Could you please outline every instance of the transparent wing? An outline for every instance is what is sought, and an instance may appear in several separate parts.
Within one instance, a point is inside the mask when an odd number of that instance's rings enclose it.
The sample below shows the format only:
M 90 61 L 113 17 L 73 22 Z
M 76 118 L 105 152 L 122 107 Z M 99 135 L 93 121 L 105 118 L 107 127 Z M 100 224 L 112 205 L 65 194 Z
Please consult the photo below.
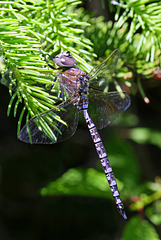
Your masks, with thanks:
M 45 112 L 31 119 L 21 130 L 19 135 L 19 139 L 24 142 L 28 143 L 39 144 L 52 144 L 54 143 L 63 141 L 71 137 L 75 133 L 78 123 L 78 113 L 79 115 L 77 108 L 73 105 L 74 99 L 70 99 L 65 102 L 62 103 L 58 106 L 59 110 L 57 110 L 57 111 L 53 109 Z
M 112 75 L 115 70 L 118 60 L 120 56 L 120 52 L 117 48 L 116 50 L 112 52 L 110 56 L 107 58 L 100 64 L 92 69 L 89 74 L 89 79 L 90 87 L 101 90 L 104 90 L 109 83 L 109 82 L 112 78 Z
M 89 104 L 88 109 L 89 114 L 98 129 L 101 129 L 107 126 L 108 125 L 117 118 L 119 117 L 119 115 L 123 113 L 130 105 L 131 101 L 129 95 L 128 95 L 124 93 L 124 98 L 122 98 L 118 92 L 114 92 L 104 93 L 100 91 L 95 90 L 91 90 L 89 91 L 88 100 Z

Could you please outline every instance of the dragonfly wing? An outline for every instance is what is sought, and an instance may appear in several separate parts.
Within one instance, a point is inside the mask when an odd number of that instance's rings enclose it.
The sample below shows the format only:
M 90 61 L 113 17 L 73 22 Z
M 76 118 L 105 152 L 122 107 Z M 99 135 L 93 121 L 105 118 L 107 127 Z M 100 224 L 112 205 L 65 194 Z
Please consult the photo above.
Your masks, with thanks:
M 89 74 L 89 79 L 90 87 L 97 89 L 104 90 L 109 83 L 109 82 L 112 78 L 112 74 L 114 73 L 118 60 L 120 56 L 120 52 L 117 48 L 116 50 L 112 52 L 110 56 L 107 58 L 100 64 L 92 69 Z
M 58 106 L 58 110 L 53 109 L 45 112 L 31 119 L 21 130 L 19 135 L 19 139 L 24 142 L 28 143 L 39 144 L 52 144 L 54 143 L 63 141 L 71 137 L 75 133 L 78 123 L 78 112 L 77 108 L 73 105 L 73 101 L 71 99 L 64 102 L 59 105 Z
M 95 124 L 98 129 L 101 129 L 107 126 L 108 125 L 117 118 L 119 117 L 119 115 L 123 113 L 130 105 L 131 101 L 129 95 L 128 96 L 125 92 L 124 94 L 124 98 L 122 98 L 118 92 L 113 92 L 105 93 L 100 91 L 94 90 L 90 90 L 89 93 L 88 100 L 89 104 L 88 109 L 89 113 Z

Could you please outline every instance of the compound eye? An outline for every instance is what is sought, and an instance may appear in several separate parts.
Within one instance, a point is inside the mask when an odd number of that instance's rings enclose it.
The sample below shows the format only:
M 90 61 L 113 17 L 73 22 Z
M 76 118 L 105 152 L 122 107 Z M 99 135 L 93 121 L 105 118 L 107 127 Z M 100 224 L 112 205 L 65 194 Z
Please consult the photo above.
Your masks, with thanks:
M 64 54 L 64 56 L 69 57 L 71 57 L 71 55 L 70 51 L 65 51 Z

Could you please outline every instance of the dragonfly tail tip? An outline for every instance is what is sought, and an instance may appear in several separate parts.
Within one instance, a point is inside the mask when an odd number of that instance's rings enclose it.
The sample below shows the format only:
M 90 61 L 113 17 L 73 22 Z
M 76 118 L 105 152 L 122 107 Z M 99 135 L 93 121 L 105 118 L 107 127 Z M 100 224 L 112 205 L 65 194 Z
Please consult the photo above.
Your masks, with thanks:
M 119 212 L 126 221 L 127 217 L 123 206 L 119 206 L 118 208 Z
M 127 217 L 125 211 L 123 211 L 121 215 L 122 215 L 125 220 L 127 219 Z

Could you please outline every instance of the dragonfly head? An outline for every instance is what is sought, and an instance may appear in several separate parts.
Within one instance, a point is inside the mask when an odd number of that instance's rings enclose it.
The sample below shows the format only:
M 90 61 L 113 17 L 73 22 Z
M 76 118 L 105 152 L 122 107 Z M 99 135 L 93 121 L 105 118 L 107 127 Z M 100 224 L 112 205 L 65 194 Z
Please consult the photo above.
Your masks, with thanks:
M 58 66 L 65 67 L 74 67 L 77 63 L 74 57 L 73 57 L 69 51 L 64 51 L 59 54 L 55 56 L 54 61 Z

